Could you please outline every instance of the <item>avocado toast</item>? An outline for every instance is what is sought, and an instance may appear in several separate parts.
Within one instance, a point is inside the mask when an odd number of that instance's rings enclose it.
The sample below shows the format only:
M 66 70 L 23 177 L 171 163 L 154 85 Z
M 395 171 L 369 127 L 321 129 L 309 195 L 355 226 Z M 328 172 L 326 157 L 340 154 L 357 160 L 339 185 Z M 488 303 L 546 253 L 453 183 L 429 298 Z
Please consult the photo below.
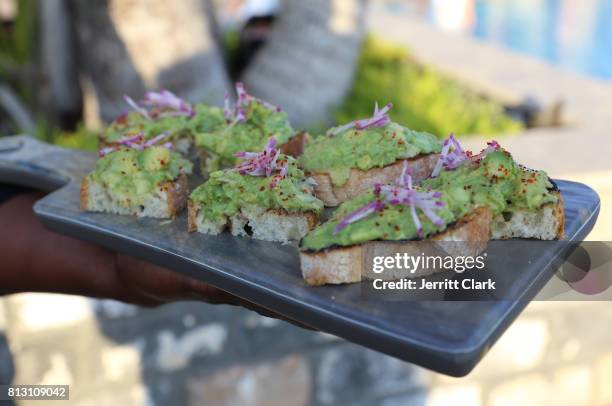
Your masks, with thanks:
M 375 250 L 389 243 L 401 244 L 402 248 L 410 248 L 413 241 L 424 240 L 435 242 L 444 241 L 463 242 L 461 255 L 476 255 L 484 249 L 489 238 L 489 226 L 492 218 L 490 209 L 486 205 L 478 206 L 465 213 L 454 213 L 449 206 L 442 192 L 423 189 L 412 184 L 408 163 L 404 163 L 400 177 L 392 184 L 376 186 L 371 190 L 340 205 L 330 220 L 322 224 L 305 236 L 300 245 L 300 260 L 303 277 L 309 285 L 337 284 L 357 282 L 361 281 L 365 270 L 363 259 L 365 250 Z M 409 276 L 418 277 L 432 273 L 420 271 Z
M 223 109 L 217 107 L 200 104 L 193 105 L 181 99 L 171 92 L 164 90 L 158 92 L 147 92 L 139 104 L 128 96 L 123 97 L 132 110 L 121 115 L 116 119 L 109 126 L 100 136 L 100 143 L 103 147 L 110 146 L 126 136 L 134 136 L 140 134 L 147 140 L 166 132 L 169 136 L 167 140 L 173 144 L 174 150 L 184 155 L 188 155 L 192 150 L 195 134 L 208 131 L 224 122 Z
M 316 225 L 318 216 L 324 204 L 314 196 L 312 180 L 305 177 L 294 158 L 283 154 L 276 147 L 276 139 L 271 137 L 261 153 L 240 152 L 235 155 L 241 161 L 236 167 L 210 173 L 209 179 L 190 194 L 188 205 L 188 231 L 216 235 L 229 228 L 233 235 L 242 236 L 249 235 L 257 239 L 287 243 L 291 240 L 299 240 Z
M 477 156 L 464 151 L 452 135 L 446 141 L 431 178 L 423 181 L 418 189 L 411 186 L 411 182 L 406 182 L 406 172 L 397 180 L 395 185 L 377 186 L 372 190 L 340 206 L 331 220 L 316 228 L 302 240 L 300 256 L 303 275 L 308 284 L 345 283 L 360 281 L 366 269 L 362 261 L 364 250 L 391 241 L 404 241 L 407 246 L 413 241 L 461 241 L 459 255 L 470 255 L 484 249 L 488 240 L 518 237 L 550 240 L 563 238 L 563 202 L 558 189 L 543 171 L 533 171 L 516 164 L 509 153 L 501 148 L 498 143 L 492 142 Z M 424 277 L 425 273 L 414 273 L 408 277 Z
M 492 209 L 494 217 L 491 226 L 491 239 L 524 238 L 531 238 L 543 240 L 563 239 L 564 221 L 563 201 L 559 189 L 544 171 L 530 169 L 516 163 L 509 152 L 505 150 L 495 141 L 488 143 L 487 148 L 477 155 L 464 151 L 452 134 L 444 143 L 442 154 L 430 178 L 422 183 L 424 187 L 443 190 L 452 197 L 451 203 L 458 209 L 467 204 L 486 204 Z
M 225 97 L 224 119 L 213 128 L 198 133 L 195 138 L 197 146 L 200 150 L 200 158 L 203 174 L 234 166 L 237 161 L 236 153 L 240 151 L 254 152 L 263 149 L 270 138 L 273 137 L 283 153 L 298 156 L 301 152 L 304 140 L 304 133 L 296 133 L 291 126 L 287 113 L 280 108 L 272 105 L 247 93 L 242 83 L 236 83 L 237 100 L 232 107 L 227 93 Z
M 170 150 L 171 143 L 159 145 L 167 136 L 163 134 L 147 141 L 141 136 L 122 138 L 112 146 L 104 148 L 94 170 L 84 178 L 81 184 L 80 197 L 81 209 L 87 211 L 115 213 L 143 217 L 168 218 L 176 216 L 185 206 L 188 192 L 186 175 L 192 172 L 192 164 L 177 153 Z
M 375 185 L 389 183 L 400 176 L 405 161 L 410 169 L 414 182 L 419 182 L 430 175 L 436 163 L 441 147 L 441 141 L 431 134 L 411 130 L 391 121 L 387 114 L 392 106 L 390 102 L 380 110 L 376 104 L 373 117 L 330 129 L 326 134 L 314 138 L 305 145 L 303 154 L 300 158 L 300 162 L 309 176 L 313 177 L 316 182 L 315 194 L 329 207 L 334 207 L 345 201 L 353 198 L 370 189 Z

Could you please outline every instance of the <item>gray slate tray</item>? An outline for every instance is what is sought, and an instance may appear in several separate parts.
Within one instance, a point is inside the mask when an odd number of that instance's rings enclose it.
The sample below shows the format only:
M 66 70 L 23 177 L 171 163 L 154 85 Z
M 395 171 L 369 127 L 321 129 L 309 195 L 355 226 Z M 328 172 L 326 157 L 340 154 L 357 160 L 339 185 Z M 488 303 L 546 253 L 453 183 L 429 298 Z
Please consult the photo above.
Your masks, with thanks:
M 206 282 L 293 319 L 368 347 L 449 375 L 460 376 L 468 374 L 528 303 L 554 274 L 559 261 L 571 252 L 571 244 L 554 245 L 544 250 L 534 250 L 536 256 L 523 262 L 502 261 L 494 272 L 502 272 L 507 286 L 513 291 L 512 300 L 468 301 L 387 301 L 364 297 L 359 284 L 343 286 L 308 287 L 301 278 L 296 247 L 236 237 L 226 234 L 216 237 L 187 233 L 185 213 L 172 222 L 123 216 L 80 212 L 79 207 L 79 182 L 95 165 L 96 155 L 46 145 L 26 136 L 0 138 L 0 182 L 17 184 L 55 191 L 36 203 L 34 211 L 45 225 L 52 230 L 142 258 L 170 269 Z M 566 205 L 566 237 L 568 241 L 581 241 L 594 226 L 601 203 L 596 193 L 586 185 L 558 180 Z

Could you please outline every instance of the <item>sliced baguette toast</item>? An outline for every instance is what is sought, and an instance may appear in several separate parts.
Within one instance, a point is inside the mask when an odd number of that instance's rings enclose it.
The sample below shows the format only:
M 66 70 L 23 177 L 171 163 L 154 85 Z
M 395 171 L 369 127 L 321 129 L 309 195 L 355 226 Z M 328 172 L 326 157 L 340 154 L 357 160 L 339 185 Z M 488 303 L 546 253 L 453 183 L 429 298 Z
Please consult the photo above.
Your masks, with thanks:
M 542 240 L 548 240 L 563 239 L 564 231 L 564 206 L 562 197 L 559 191 L 556 189 L 557 202 L 545 205 L 535 211 L 521 210 L 514 210 L 508 215 L 499 214 L 492 220 L 491 227 L 491 239 L 497 239 L 524 238 L 532 238 Z
M 130 202 L 126 205 L 120 203 L 119 199 L 110 191 L 104 188 L 104 186 L 91 181 L 90 177 L 85 177 L 81 183 L 80 194 L 80 202 L 81 210 L 87 211 L 112 213 L 124 215 L 137 215 L 138 217 L 171 218 L 175 217 L 186 205 L 188 193 L 187 176 L 182 173 L 174 182 L 164 182 L 157 187 L 154 193 L 147 197 L 142 205 Z
M 188 199 L 188 231 L 214 235 L 219 234 L 228 228 L 234 236 L 251 236 L 257 239 L 287 243 L 292 240 L 299 240 L 315 227 L 318 221 L 316 214 L 312 212 L 296 213 L 290 213 L 283 210 L 248 210 L 242 209 L 227 221 L 216 223 L 205 218 L 202 214 L 200 205 Z
M 327 284 L 339 284 L 360 282 L 370 271 L 363 263 L 364 253 L 368 250 L 384 250 L 390 244 L 397 246 L 398 242 L 374 241 L 347 247 L 334 247 L 321 251 L 314 252 L 300 251 L 300 259 L 303 278 L 310 285 L 315 286 Z M 458 249 L 448 254 L 455 256 L 472 256 L 477 255 L 485 249 L 489 238 L 492 215 L 489 206 L 481 206 L 468 215 L 458 221 L 443 232 L 429 239 L 432 243 L 439 242 L 462 242 L 454 246 Z M 437 271 L 429 269 L 430 270 L 421 270 L 407 276 L 413 278 L 426 276 Z M 400 244 L 409 250 L 411 245 L 416 245 L 411 240 Z M 383 274 L 385 279 L 399 279 L 398 275 L 388 274 Z M 448 249 L 448 244 L 441 244 L 443 249 Z
M 403 162 L 406 161 L 411 171 L 413 181 L 418 182 L 430 176 L 438 160 L 439 154 L 420 155 L 406 160 L 399 160 L 391 164 L 381 168 L 373 168 L 366 171 L 354 168 L 350 170 L 350 174 L 347 182 L 341 186 L 337 186 L 333 185 L 329 172 L 320 172 L 310 173 L 316 182 L 315 189 L 315 195 L 324 202 L 326 207 L 334 207 L 339 205 L 343 202 L 356 197 L 366 191 L 370 190 L 377 184 L 387 184 L 392 182 L 400 176 L 403 168 Z

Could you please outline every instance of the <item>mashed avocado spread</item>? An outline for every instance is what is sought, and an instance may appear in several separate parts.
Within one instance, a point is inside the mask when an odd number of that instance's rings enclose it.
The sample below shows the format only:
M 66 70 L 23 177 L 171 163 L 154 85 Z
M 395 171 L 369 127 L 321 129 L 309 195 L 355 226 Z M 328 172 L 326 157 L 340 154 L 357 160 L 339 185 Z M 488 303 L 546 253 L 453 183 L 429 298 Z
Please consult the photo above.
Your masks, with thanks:
M 234 154 L 240 151 L 258 151 L 262 149 L 271 136 L 277 140 L 277 145 L 285 144 L 295 135 L 294 131 L 285 112 L 271 109 L 258 102 L 253 102 L 244 107 L 246 119 L 242 122 L 234 122 L 229 124 L 222 120 L 215 128 L 205 131 L 201 131 L 196 134 L 196 146 L 204 149 L 211 155 L 206 164 L 206 169 L 211 172 L 224 168 L 233 166 L 236 162 Z
M 517 165 L 507 151 L 497 150 L 489 154 L 475 166 L 465 165 L 453 170 L 442 171 L 438 177 L 422 181 L 421 189 L 442 191 L 441 199 L 445 204 L 437 213 L 447 224 L 443 227 L 437 227 L 417 208 L 417 212 L 423 226 L 423 238 L 442 231 L 450 224 L 465 215 L 477 206 L 488 205 L 492 210 L 494 215 L 520 208 L 534 210 L 545 204 L 556 202 L 557 197 L 551 190 L 553 186 L 545 172 L 528 170 Z M 302 241 L 301 249 L 312 250 L 320 250 L 334 246 L 348 246 L 375 240 L 411 240 L 417 238 L 417 230 L 409 212 L 410 208 L 405 206 L 385 206 L 384 210 L 370 215 L 349 225 L 339 233 L 334 234 L 335 227 L 345 216 L 375 199 L 374 192 L 369 192 L 340 206 L 331 220 L 321 225 L 307 235 Z
M 115 142 L 124 136 L 137 134 L 142 132 L 147 140 L 162 133 L 172 133 L 172 138 L 179 138 L 183 136 L 193 136 L 198 133 L 203 133 L 211 131 L 224 123 L 223 109 L 217 107 L 201 104 L 194 106 L 195 111 L 195 115 L 192 117 L 182 115 L 161 117 L 160 118 L 148 119 L 136 112 L 131 112 L 121 116 L 110 125 L 103 135 L 103 139 L 107 142 Z
M 88 175 L 89 180 L 98 184 L 118 197 L 122 205 L 139 204 L 143 202 L 146 197 L 152 194 L 161 183 L 176 180 L 179 175 L 183 173 L 187 174 L 191 173 L 192 163 L 184 159 L 178 154 L 162 147 L 150 147 L 141 151 L 131 148 L 122 148 L 99 159 L 93 172 Z
M 329 172 L 334 185 L 341 186 L 347 182 L 351 168 L 357 168 L 363 170 L 390 165 L 399 159 L 414 157 L 421 154 L 440 153 L 442 143 L 434 136 L 427 133 L 414 131 L 395 123 L 390 123 L 381 127 L 372 127 L 365 129 L 350 129 L 334 136 L 320 135 L 307 144 L 300 161 L 307 172 Z
M 504 150 L 497 150 L 488 154 L 476 167 L 467 165 L 462 166 L 454 170 L 442 171 L 438 177 L 423 181 L 421 186 L 442 191 L 445 200 L 457 216 L 461 216 L 465 214 L 477 205 L 488 205 L 492 210 L 494 215 L 518 209 L 534 210 L 545 204 L 556 202 L 557 196 L 550 191 L 553 187 L 545 171 L 533 171 L 522 167 L 515 163 L 510 153 Z
M 207 220 L 217 222 L 224 222 L 241 209 L 282 209 L 290 213 L 311 211 L 318 212 L 323 208 L 323 203 L 314 196 L 312 184 L 304 176 L 303 170 L 299 169 L 296 159 L 281 154 L 278 159 L 279 165 L 288 162 L 288 172 L 283 178 L 279 175 L 266 177 L 260 176 L 243 175 L 234 169 L 228 169 L 211 173 L 209 179 L 192 192 L 190 198 L 193 202 L 201 204 L 201 211 Z
M 387 204 L 382 211 L 374 213 L 350 225 L 335 235 L 334 231 L 339 222 L 350 213 L 364 206 L 375 199 L 374 192 L 368 192 L 339 206 L 331 219 L 317 227 L 304 237 L 301 243 L 301 248 L 305 250 L 320 250 L 334 246 L 349 246 L 375 240 L 387 240 L 391 241 L 406 240 L 412 240 L 417 238 L 417 230 L 410 214 L 410 208 L 402 205 L 392 206 Z M 438 227 L 431 222 L 421 211 L 417 210 L 418 215 L 422 225 L 424 238 L 444 230 L 446 226 Z M 437 215 L 443 219 L 447 225 L 455 221 L 455 216 L 446 206 L 437 211 Z

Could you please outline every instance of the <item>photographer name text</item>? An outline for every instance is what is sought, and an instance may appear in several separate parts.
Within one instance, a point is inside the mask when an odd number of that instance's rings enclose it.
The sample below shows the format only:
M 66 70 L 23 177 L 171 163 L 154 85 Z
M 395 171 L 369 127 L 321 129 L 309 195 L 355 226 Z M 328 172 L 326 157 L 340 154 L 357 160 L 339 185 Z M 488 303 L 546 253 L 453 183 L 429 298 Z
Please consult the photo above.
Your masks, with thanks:
M 380 279 L 376 279 L 372 282 L 374 289 L 379 290 L 494 290 L 496 282 L 491 279 L 483 280 L 477 280 L 468 278 L 461 280 L 447 279 L 443 281 L 430 281 L 423 279 L 418 280 L 406 279 L 402 279 L 395 281 L 387 281 Z

